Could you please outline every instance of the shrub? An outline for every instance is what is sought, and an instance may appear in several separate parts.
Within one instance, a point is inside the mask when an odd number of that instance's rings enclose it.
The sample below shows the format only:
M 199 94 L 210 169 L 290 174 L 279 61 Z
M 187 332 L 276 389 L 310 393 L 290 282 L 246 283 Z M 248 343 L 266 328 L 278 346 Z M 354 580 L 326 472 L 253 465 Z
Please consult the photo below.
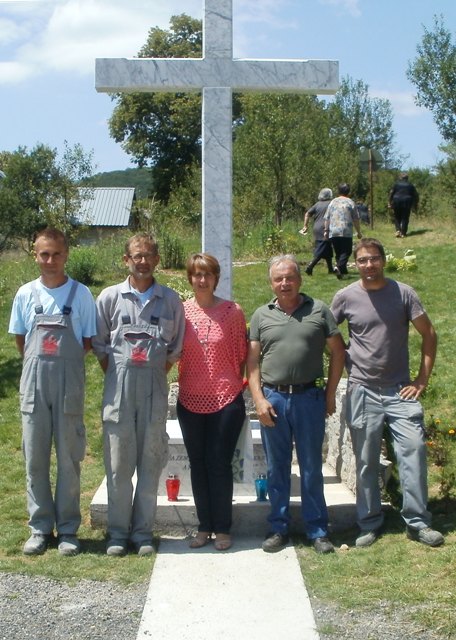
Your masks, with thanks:
M 440 419 L 431 415 L 430 420 L 426 427 L 426 442 L 429 456 L 431 460 L 439 470 L 439 493 L 442 498 L 448 500 L 455 494 L 456 488 L 456 474 L 454 465 L 456 457 L 456 431 L 453 427 L 443 424 Z
M 189 283 L 185 277 L 175 276 L 169 278 L 167 282 L 167 286 L 168 286 L 178 293 L 180 297 L 183 301 L 187 300 L 193 297 L 194 293 L 189 287 Z
M 98 264 L 96 249 L 92 247 L 76 247 L 71 249 L 67 265 L 67 272 L 72 278 L 88 286 L 95 283 L 95 273 L 97 272 Z
M 417 269 L 416 256 L 412 248 L 405 251 L 403 258 L 397 258 L 391 253 L 386 253 L 386 263 L 385 270 L 389 272 L 398 271 L 408 271 Z
M 440 419 L 431 415 L 430 420 L 426 428 L 427 443 L 431 459 L 436 466 L 443 466 L 448 463 L 450 458 L 453 447 L 453 443 L 456 443 L 456 431 L 454 428 L 443 425 Z
M 265 257 L 270 258 L 271 256 L 288 253 L 297 254 L 301 249 L 299 239 L 296 235 L 289 232 L 283 227 L 270 224 L 263 229 L 261 235 L 261 240 L 262 252 Z
M 178 238 L 170 234 L 163 232 L 160 237 L 160 260 L 162 268 L 167 269 L 182 269 L 185 265 L 185 257 L 183 245 Z

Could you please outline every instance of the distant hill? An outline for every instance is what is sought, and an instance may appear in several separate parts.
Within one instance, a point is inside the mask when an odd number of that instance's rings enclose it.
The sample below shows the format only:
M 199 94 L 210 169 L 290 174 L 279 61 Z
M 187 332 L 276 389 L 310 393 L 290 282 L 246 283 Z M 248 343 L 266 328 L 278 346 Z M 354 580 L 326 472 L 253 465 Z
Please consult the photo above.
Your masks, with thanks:
M 134 187 L 136 190 L 136 199 L 144 199 L 148 197 L 153 189 L 153 185 L 152 170 L 148 168 L 144 168 L 132 169 L 128 169 L 95 174 L 89 183 L 94 187 Z

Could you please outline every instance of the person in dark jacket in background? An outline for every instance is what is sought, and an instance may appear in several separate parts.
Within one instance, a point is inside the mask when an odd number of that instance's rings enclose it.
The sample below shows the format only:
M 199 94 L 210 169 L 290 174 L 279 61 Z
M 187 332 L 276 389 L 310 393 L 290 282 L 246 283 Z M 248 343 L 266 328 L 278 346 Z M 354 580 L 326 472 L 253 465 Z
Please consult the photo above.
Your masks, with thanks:
M 409 180 L 409 175 L 404 172 L 399 175 L 399 179 L 394 184 L 389 195 L 389 207 L 393 209 L 394 215 L 394 220 L 396 232 L 396 237 L 404 237 L 407 235 L 410 215 L 412 209 L 416 212 L 418 207 L 419 197 L 418 193 L 414 185 Z

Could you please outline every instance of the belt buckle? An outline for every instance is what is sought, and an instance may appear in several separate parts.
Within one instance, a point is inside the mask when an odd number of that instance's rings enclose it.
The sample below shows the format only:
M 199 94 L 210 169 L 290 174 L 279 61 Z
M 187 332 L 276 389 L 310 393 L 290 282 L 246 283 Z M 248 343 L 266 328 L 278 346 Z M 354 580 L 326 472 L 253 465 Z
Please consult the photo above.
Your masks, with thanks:
M 292 395 L 294 393 L 293 388 L 294 385 L 290 384 L 286 386 L 288 386 L 288 391 L 287 393 Z

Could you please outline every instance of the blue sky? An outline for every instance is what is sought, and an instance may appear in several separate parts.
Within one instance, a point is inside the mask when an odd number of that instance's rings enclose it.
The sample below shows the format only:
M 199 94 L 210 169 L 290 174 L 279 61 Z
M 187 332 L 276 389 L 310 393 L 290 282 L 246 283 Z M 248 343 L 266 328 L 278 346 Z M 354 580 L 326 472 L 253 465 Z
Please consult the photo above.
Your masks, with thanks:
M 96 57 L 134 57 L 145 42 L 149 28 L 156 26 L 168 28 L 170 15 L 184 13 L 202 18 L 203 0 L 0 0 L 0 150 L 14 151 L 20 146 L 32 147 L 39 142 L 61 150 L 65 139 L 71 144 L 80 143 L 87 151 L 93 149 L 97 171 L 107 171 L 134 166 L 118 144 L 109 137 L 107 121 L 112 112 L 113 104 L 108 95 L 95 92 L 94 61 Z M 423 27 L 432 28 L 434 15 L 443 15 L 446 26 L 456 32 L 456 2 L 448 0 L 233 0 L 234 29 L 234 56 L 240 58 L 302 58 L 335 59 L 339 61 L 340 75 L 362 80 L 368 85 L 371 97 L 387 98 L 392 102 L 398 152 L 407 157 L 403 168 L 414 166 L 432 167 L 440 157 L 438 147 L 442 142 L 430 113 L 415 106 L 413 99 L 414 88 L 406 78 L 407 63 L 416 56 L 416 48 L 424 33 Z

